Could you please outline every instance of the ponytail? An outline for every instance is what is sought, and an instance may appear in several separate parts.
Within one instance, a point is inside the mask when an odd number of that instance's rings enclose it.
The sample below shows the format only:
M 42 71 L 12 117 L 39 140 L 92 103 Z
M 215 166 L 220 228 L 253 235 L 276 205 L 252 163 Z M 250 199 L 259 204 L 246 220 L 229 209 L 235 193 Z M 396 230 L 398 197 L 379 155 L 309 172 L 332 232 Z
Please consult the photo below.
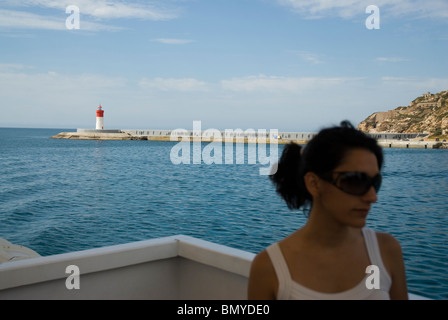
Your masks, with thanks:
M 301 169 L 301 160 L 303 160 L 302 153 L 302 147 L 295 143 L 291 142 L 285 146 L 280 159 L 277 165 L 277 170 L 270 178 L 276 188 L 276 192 L 284 199 L 289 209 L 293 210 L 298 209 L 304 205 L 307 200 L 311 200 L 311 197 L 305 187 L 302 170 Z

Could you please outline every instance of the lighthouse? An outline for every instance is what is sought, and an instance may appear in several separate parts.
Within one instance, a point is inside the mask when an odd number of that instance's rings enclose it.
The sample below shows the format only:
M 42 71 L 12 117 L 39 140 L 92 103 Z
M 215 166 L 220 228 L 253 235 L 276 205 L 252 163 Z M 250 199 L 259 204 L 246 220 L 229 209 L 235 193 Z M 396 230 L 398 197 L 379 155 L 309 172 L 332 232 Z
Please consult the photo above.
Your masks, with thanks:
M 104 128 L 104 117 L 103 119 L 104 114 L 104 110 L 102 110 L 102 106 L 100 104 L 96 113 L 96 129 L 99 130 L 103 130 Z

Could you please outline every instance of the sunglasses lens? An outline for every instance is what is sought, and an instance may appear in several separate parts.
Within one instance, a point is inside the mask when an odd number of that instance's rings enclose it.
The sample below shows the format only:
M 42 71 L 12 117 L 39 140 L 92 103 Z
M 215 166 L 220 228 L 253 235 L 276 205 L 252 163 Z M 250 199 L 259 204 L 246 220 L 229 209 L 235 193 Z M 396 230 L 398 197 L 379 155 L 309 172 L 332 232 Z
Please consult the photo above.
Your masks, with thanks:
M 379 174 L 373 178 L 373 186 L 376 192 L 378 192 L 381 186 L 382 180 L 382 176 Z
M 346 172 L 339 175 L 339 188 L 345 192 L 354 195 L 363 195 L 367 193 L 372 185 L 377 193 L 381 185 L 381 175 L 379 174 L 373 178 L 371 178 L 366 174 L 362 172 Z
M 357 172 L 348 172 L 339 175 L 339 186 L 344 192 L 355 195 L 360 195 L 365 193 L 368 186 L 368 181 L 362 178 L 361 174 Z

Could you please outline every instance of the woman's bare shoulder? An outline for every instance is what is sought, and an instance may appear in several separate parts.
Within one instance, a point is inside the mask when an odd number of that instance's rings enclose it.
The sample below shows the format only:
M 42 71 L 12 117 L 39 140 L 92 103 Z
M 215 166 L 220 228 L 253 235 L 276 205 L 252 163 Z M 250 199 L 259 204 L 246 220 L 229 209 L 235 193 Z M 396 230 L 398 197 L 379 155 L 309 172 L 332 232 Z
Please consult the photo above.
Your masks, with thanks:
M 248 290 L 248 298 L 251 299 L 261 300 L 270 299 L 275 299 L 276 289 L 278 285 L 275 270 L 272 264 L 269 256 L 266 250 L 263 250 L 255 256 L 252 262 L 249 279 Z
M 391 276 L 392 280 L 392 285 L 390 291 L 389 291 L 391 299 L 407 299 L 408 297 L 405 267 L 401 245 L 397 239 L 393 236 L 387 233 L 377 232 L 377 237 L 384 265 L 389 272 Z
M 271 261 L 270 260 L 270 259 L 267 251 L 266 249 L 258 253 L 255 257 L 253 261 L 253 264 L 263 264 Z
M 382 252 L 394 254 L 399 252 L 400 254 L 401 252 L 401 246 L 399 242 L 395 237 L 388 233 L 380 232 L 376 232 L 377 240 L 378 238 L 378 243 Z
M 268 253 L 266 250 L 262 251 L 256 255 L 252 262 L 250 274 L 252 276 L 260 276 L 264 277 L 272 275 L 275 275 L 275 271 Z

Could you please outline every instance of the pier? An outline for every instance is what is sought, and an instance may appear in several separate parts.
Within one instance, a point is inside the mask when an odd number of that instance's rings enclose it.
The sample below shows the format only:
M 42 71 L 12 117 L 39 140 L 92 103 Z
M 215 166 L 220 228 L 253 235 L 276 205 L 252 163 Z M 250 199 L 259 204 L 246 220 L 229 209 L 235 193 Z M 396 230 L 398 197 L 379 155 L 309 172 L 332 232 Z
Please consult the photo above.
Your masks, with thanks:
M 300 144 L 305 144 L 317 134 L 313 132 L 284 132 L 260 130 L 257 131 L 250 129 L 244 131 L 240 129 L 220 131 L 216 130 L 185 130 L 181 129 L 171 130 L 141 130 L 119 129 L 109 130 L 87 129 L 77 129 L 77 132 L 62 132 L 50 138 L 55 139 L 96 140 L 138 140 L 161 141 L 190 141 L 236 143 L 272 143 L 283 144 L 293 142 Z
M 62 132 L 50 138 L 55 139 L 96 140 L 136 140 L 159 141 L 191 141 L 233 143 L 264 143 L 269 144 L 273 143 L 282 144 L 293 142 L 304 145 L 318 133 L 314 132 L 284 132 L 248 129 L 244 131 L 240 129 L 220 131 L 216 130 L 167 130 L 147 129 L 143 130 L 129 129 L 113 129 L 109 130 L 93 129 L 77 129 L 77 132 Z M 427 139 L 427 134 L 379 133 L 369 134 L 378 141 L 378 144 L 384 148 L 407 148 L 430 149 L 448 149 L 448 142 L 431 140 Z
M 396 141 L 390 140 L 378 140 L 378 143 L 381 147 L 386 148 L 401 148 L 424 149 L 448 149 L 448 143 L 444 143 L 433 141 L 414 141 L 408 140 L 410 141 L 394 140 Z

